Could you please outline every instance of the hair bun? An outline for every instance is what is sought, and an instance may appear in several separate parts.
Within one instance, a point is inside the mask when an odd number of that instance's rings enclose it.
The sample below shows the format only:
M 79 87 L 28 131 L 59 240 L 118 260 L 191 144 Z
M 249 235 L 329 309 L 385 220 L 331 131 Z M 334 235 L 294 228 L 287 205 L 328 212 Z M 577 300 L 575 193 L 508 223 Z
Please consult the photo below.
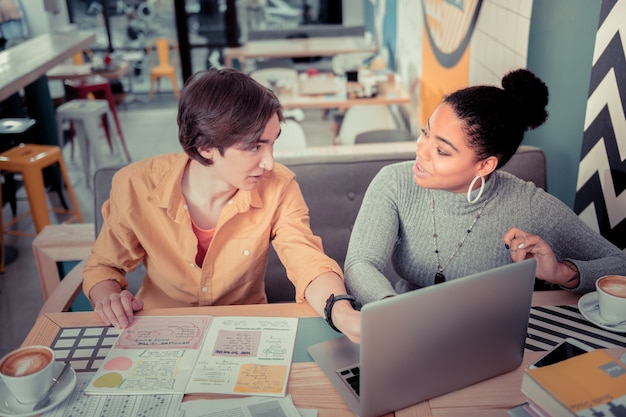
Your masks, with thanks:
M 549 96 L 548 89 L 544 82 L 531 72 L 525 69 L 519 69 L 508 73 L 502 78 L 502 87 L 510 96 L 515 104 L 514 109 L 518 114 L 520 118 L 520 122 L 525 126 L 525 130 L 533 129 L 541 125 L 547 120 L 548 114 L 546 108 Z

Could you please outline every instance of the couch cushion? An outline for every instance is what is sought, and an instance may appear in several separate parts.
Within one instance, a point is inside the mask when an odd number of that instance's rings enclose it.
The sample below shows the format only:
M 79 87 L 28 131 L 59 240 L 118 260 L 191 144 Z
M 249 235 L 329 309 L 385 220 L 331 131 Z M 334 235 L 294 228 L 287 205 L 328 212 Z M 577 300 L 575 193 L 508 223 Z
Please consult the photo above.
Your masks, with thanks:
M 513 174 L 522 179 L 533 182 L 539 187 L 547 191 L 547 166 L 545 154 L 543 150 L 534 146 L 522 145 L 518 150 L 502 169 Z
M 294 172 L 308 206 L 311 226 L 314 233 L 322 238 L 325 253 L 337 261 L 342 268 L 351 231 L 366 190 L 373 178 L 383 166 L 412 159 L 414 152 L 393 152 L 385 154 L 355 154 L 308 156 L 278 159 Z M 285 269 L 272 248 L 266 274 L 266 290 L 269 302 L 294 301 L 294 287 L 287 279 Z
M 351 147 L 353 153 L 344 152 L 331 153 L 323 149 L 309 148 L 308 153 L 290 156 L 278 153 L 277 160 L 286 165 L 295 173 L 309 210 L 311 227 L 314 233 L 322 238 L 325 253 L 337 261 L 342 268 L 344 263 L 351 231 L 367 187 L 379 170 L 386 165 L 415 158 L 415 142 L 395 143 L 358 145 Z M 546 189 L 546 164 L 544 152 L 538 148 L 523 145 L 503 169 L 523 179 L 534 182 L 539 187 Z M 266 274 L 266 290 L 269 302 L 282 302 L 293 301 L 295 296 L 293 285 L 288 281 L 284 267 L 272 248 Z M 386 275 L 393 282 L 398 278 L 389 264 Z
M 343 267 L 350 234 L 365 192 L 370 182 L 383 166 L 393 163 L 414 159 L 415 155 L 415 142 L 397 142 L 382 144 L 362 144 L 364 145 L 309 148 L 305 151 L 285 152 L 276 152 L 276 159 L 290 168 L 295 174 L 309 209 L 311 226 L 313 232 L 322 238 L 325 252 Z M 523 179 L 534 182 L 538 187 L 547 188 L 545 153 L 539 148 L 523 145 L 503 169 Z M 265 280 L 269 302 L 292 302 L 295 297 L 294 287 L 286 276 L 286 272 L 275 252 L 271 249 Z M 96 234 L 102 225 L 101 205 L 108 199 L 112 177 L 119 166 L 98 169 L 94 175 L 95 213 Z M 144 270 L 134 272 L 130 278 L 132 291 L 138 287 Z M 386 273 L 391 282 L 397 277 L 390 267 Z

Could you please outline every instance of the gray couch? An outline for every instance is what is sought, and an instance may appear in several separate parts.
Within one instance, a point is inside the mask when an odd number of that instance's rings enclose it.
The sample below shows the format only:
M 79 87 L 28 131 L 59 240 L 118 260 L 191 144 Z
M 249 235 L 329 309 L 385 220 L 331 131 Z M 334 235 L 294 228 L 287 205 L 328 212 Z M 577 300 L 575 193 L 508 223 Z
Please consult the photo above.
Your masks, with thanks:
M 367 187 L 378 171 L 385 165 L 413 159 L 415 155 L 413 141 L 405 144 L 367 145 L 355 145 L 354 152 L 316 152 L 314 147 L 301 154 L 288 156 L 277 154 L 276 159 L 287 166 L 294 172 L 310 210 L 311 227 L 314 233 L 322 238 L 325 252 L 343 266 L 351 230 Z M 546 190 L 546 162 L 544 152 L 539 148 L 523 146 L 503 169 L 531 182 Z M 272 249 L 270 255 L 266 276 L 266 291 L 270 302 L 294 301 L 294 288 L 286 276 L 285 269 Z M 96 211 L 95 227 L 97 232 L 102 222 L 100 206 L 108 197 L 112 176 L 118 167 L 100 168 L 94 175 L 94 184 Z M 389 278 L 393 280 L 395 275 L 392 271 L 388 271 Z M 139 282 L 133 282 L 134 288 Z

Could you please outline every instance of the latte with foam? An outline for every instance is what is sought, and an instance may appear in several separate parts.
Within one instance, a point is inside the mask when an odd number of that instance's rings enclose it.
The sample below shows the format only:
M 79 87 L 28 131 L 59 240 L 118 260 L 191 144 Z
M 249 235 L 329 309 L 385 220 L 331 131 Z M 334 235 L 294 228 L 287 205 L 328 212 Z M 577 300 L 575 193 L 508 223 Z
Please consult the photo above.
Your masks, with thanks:
M 44 369 L 53 359 L 52 353 L 48 350 L 36 347 L 19 350 L 7 355 L 0 364 L 0 373 L 7 376 L 16 377 L 30 375 Z
M 615 296 L 615 297 L 626 298 L 626 278 L 619 276 L 607 276 L 598 281 L 598 288 L 608 294 Z

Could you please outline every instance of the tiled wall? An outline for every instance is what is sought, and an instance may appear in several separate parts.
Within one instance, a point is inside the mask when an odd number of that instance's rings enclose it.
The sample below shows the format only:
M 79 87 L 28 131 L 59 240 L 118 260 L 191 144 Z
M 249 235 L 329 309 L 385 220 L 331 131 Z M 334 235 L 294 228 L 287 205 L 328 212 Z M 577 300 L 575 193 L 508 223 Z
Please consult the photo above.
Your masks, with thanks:
M 464 79 L 450 82 L 450 90 L 464 85 L 489 83 L 499 85 L 502 75 L 513 68 L 526 67 L 531 14 L 534 0 L 483 0 L 477 22 L 467 49 L 469 56 L 469 72 L 462 71 Z M 442 2 L 406 0 L 399 0 L 397 4 L 397 27 L 395 64 L 405 84 L 410 90 L 413 97 L 413 111 L 418 112 L 418 108 L 425 105 L 423 95 L 419 90 L 428 82 L 423 76 L 425 62 L 424 55 L 425 42 L 428 42 L 425 29 L 422 4 L 427 4 L 432 8 L 454 8 L 454 1 Z M 389 1 L 378 1 L 373 4 L 373 8 L 387 7 L 387 13 L 392 12 Z M 417 125 L 424 123 L 416 112 L 415 116 Z M 434 88 L 436 96 L 446 92 L 442 90 Z M 463 6 L 467 10 L 469 2 L 465 2 Z
M 484 0 L 471 43 L 469 84 L 494 84 L 499 85 L 502 75 L 514 68 L 525 68 L 526 64 L 532 5 L 532 0 L 518 0 L 514 1 L 500 0 Z

